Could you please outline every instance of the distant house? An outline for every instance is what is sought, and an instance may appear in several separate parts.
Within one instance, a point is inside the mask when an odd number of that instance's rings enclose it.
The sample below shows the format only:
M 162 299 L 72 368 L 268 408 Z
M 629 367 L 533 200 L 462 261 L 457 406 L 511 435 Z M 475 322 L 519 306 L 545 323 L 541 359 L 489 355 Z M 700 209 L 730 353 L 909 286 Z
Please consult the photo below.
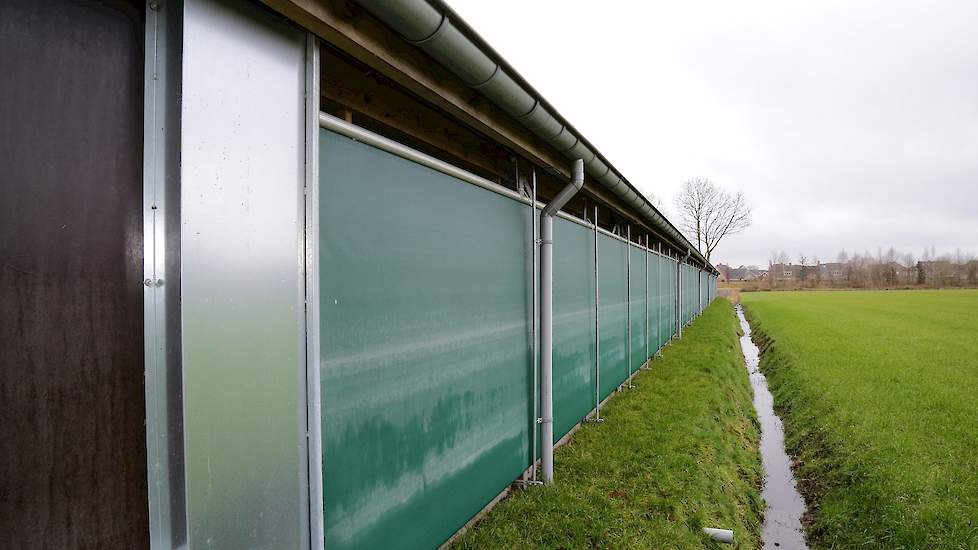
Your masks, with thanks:
M 743 269 L 743 280 L 748 281 L 753 281 L 765 278 L 767 275 L 767 270 L 760 269 L 755 267 L 748 267 L 744 268 L 743 266 L 739 269 Z
M 839 262 L 828 262 L 819 265 L 819 273 L 822 280 L 836 284 L 845 283 L 848 279 L 848 268 L 847 264 Z
M 789 281 L 798 280 L 801 276 L 802 270 L 802 266 L 794 264 L 784 264 L 779 263 L 771 265 L 769 272 L 772 279 L 776 281 Z
M 819 265 L 787 264 L 776 263 L 771 265 L 770 270 L 770 278 L 777 282 L 786 282 L 790 281 L 803 282 L 811 281 L 817 277 L 819 273 Z
M 718 278 L 718 282 L 729 282 L 729 273 L 731 269 L 729 265 L 720 263 L 716 265 L 716 267 L 719 273 Z
M 747 266 L 741 265 L 740 267 L 734 268 L 724 264 L 718 264 L 717 269 L 721 272 L 720 281 L 724 282 L 728 281 L 733 282 L 752 281 L 763 278 L 767 272 L 759 269 L 755 266 Z

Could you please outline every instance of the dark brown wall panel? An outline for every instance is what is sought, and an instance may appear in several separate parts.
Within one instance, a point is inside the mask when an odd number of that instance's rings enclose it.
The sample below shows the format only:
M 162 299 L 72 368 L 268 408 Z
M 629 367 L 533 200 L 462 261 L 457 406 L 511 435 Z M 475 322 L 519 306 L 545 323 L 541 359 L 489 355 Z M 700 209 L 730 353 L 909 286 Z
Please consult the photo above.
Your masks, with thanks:
M 143 378 L 142 221 L 143 14 L 141 6 L 108 2 L 5 0 L 0 3 L 0 229 L 0 544 L 5 548 L 146 548 L 148 533 Z

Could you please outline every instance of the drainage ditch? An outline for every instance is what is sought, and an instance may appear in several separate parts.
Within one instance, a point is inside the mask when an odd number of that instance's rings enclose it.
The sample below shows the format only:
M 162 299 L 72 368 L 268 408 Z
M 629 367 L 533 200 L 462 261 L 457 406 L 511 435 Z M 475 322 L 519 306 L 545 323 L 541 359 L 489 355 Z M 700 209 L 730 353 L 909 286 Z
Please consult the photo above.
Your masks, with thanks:
M 742 307 L 738 304 L 736 309 L 743 335 L 740 341 L 754 395 L 753 403 L 761 425 L 760 449 L 764 474 L 762 496 L 766 503 L 766 508 L 762 530 L 763 549 L 807 549 L 800 519 L 805 511 L 805 503 L 797 488 L 796 482 L 790 468 L 790 460 L 785 449 L 783 423 L 773 410 L 773 397 L 768 388 L 766 377 L 759 371 L 759 349 L 751 339 L 751 328 L 743 313 Z

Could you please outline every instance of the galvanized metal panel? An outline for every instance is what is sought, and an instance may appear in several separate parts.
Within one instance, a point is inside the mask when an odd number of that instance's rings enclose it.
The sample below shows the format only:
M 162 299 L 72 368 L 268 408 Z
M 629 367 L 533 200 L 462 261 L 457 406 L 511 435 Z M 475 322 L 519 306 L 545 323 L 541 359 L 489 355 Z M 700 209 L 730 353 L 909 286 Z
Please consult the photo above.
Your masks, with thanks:
M 637 371 L 647 360 L 646 327 L 646 264 L 643 249 L 634 245 L 628 245 L 628 252 L 631 256 L 630 266 L 631 270 L 631 275 L 629 279 L 630 287 L 631 351 L 631 372 Z
M 600 324 L 600 391 L 602 399 L 611 393 L 626 380 L 628 374 L 627 351 L 627 292 L 626 283 L 627 245 L 621 240 L 599 234 L 598 241 Z
M 304 35 L 255 5 L 211 0 L 186 0 L 184 14 L 182 136 L 182 297 L 185 445 L 189 542 L 191 548 L 298 548 L 306 538 L 305 396 L 304 391 L 302 197 L 304 170 Z
M 593 230 L 572 222 L 558 218 L 555 222 L 554 267 L 554 354 L 553 358 L 554 426 L 555 439 L 562 437 L 594 408 L 595 320 L 594 301 Z
M 327 548 L 432 548 L 440 544 L 529 466 L 530 373 L 527 234 L 531 209 L 520 203 L 362 143 L 325 130 L 321 135 L 320 239 L 323 466 Z

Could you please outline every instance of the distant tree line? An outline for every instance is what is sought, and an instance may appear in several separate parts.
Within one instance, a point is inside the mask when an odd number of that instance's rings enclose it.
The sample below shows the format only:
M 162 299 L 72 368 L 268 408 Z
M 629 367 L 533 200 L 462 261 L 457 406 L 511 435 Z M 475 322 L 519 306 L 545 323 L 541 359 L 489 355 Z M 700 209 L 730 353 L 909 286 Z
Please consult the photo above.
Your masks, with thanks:
M 937 254 L 932 246 L 919 257 L 911 253 L 902 253 L 892 248 L 884 252 L 880 249 L 875 255 L 869 252 L 850 254 L 842 250 L 833 261 L 825 262 L 818 258 L 801 254 L 794 262 L 784 251 L 771 254 L 767 269 L 761 269 L 755 266 L 742 266 L 735 268 L 722 264 L 717 266 L 721 273 L 721 279 L 733 282 L 743 281 L 749 286 L 760 288 L 881 288 L 930 287 L 978 287 L 978 260 L 972 255 L 959 251 L 953 254 Z

